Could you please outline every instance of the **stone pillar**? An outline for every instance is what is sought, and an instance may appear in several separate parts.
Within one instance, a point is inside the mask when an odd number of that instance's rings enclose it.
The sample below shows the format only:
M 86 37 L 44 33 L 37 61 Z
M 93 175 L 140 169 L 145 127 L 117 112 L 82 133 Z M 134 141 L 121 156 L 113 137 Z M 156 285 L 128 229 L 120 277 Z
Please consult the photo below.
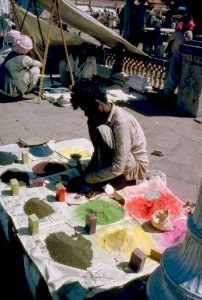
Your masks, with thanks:
M 180 84 L 177 101 L 176 105 L 178 110 L 183 112 L 192 117 L 202 117 L 202 78 L 201 74 L 202 66 L 202 42 L 193 40 L 189 42 L 185 43 L 180 47 L 180 51 L 182 56 L 182 72 Z
M 202 209 L 202 179 L 201 181 L 197 203 L 193 215 L 189 216 L 187 224 L 188 229 L 186 237 L 184 241 L 167 249 L 164 253 L 161 260 L 161 264 L 150 277 L 147 284 L 147 296 L 149 300 L 187 300 L 185 299 L 194 300 L 202 299 L 202 227 L 202 217 L 201 213 Z

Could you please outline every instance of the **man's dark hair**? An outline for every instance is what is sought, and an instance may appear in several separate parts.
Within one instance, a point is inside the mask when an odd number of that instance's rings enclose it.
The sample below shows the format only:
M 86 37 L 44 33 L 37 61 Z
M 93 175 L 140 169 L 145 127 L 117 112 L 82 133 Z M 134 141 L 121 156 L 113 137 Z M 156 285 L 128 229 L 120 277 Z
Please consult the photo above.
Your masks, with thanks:
M 100 82 L 93 80 L 82 78 L 76 82 L 72 89 L 71 100 L 71 102 L 73 109 L 77 109 L 79 107 L 88 107 L 92 106 L 95 102 L 95 100 L 98 100 L 104 103 L 108 103 L 106 92 L 106 88 L 104 84 Z

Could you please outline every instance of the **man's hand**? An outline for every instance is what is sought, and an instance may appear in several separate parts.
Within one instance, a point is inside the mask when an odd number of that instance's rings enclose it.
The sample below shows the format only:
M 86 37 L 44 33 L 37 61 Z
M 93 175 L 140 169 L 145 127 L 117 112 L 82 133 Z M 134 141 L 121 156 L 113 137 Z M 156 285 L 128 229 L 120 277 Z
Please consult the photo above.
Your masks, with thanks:
M 82 185 L 85 181 L 83 177 L 81 176 L 76 176 L 78 177 L 74 177 L 70 179 L 67 185 L 67 191 L 72 192 L 79 192 L 81 191 L 81 187 Z

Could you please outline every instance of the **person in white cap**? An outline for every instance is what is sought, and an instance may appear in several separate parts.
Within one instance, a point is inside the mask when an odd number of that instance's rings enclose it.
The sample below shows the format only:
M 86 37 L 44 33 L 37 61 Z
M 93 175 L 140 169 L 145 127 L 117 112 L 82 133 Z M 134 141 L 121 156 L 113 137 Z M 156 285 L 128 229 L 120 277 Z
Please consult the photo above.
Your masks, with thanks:
M 9 97 L 14 97 L 12 98 L 20 97 L 25 100 L 31 99 L 36 96 L 29 93 L 37 83 L 40 75 L 40 69 L 42 66 L 42 62 L 33 59 L 29 56 L 29 52 L 35 48 L 32 40 L 29 36 L 21 35 L 17 30 L 10 30 L 5 37 L 5 42 L 6 42 L 12 45 L 12 51 L 8 55 L 0 66 L 0 79 L 1 77 L 0 86 L 0 93 Z

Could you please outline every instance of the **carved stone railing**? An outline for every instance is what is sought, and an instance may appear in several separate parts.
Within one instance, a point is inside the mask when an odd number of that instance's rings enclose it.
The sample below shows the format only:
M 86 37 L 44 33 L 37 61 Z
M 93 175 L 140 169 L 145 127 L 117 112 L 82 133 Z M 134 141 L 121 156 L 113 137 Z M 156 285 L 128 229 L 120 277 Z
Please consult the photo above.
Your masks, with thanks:
M 153 58 L 136 54 L 129 52 L 123 52 L 122 56 L 111 49 L 105 49 L 104 58 L 104 65 L 112 69 L 112 73 L 115 64 L 119 64 L 118 72 L 123 72 L 129 76 L 138 75 L 150 78 L 150 84 L 153 89 L 159 90 L 163 90 L 164 86 L 165 75 L 166 75 L 167 60 Z

